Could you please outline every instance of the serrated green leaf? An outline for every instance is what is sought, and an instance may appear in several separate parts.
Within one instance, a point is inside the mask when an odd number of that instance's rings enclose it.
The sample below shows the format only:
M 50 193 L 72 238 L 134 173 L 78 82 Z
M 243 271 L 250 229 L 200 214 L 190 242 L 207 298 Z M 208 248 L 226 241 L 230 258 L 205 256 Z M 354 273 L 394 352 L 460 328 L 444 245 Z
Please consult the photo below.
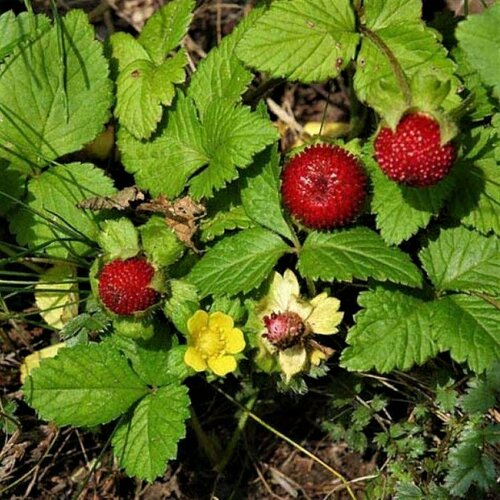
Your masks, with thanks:
M 123 156 L 123 162 L 126 170 L 133 174 L 137 185 L 144 189 L 149 190 L 153 196 L 164 194 L 169 197 L 175 197 L 182 191 L 189 176 L 209 161 L 203 147 L 203 129 L 198 120 L 197 111 L 192 100 L 186 97 L 179 91 L 175 104 L 164 116 L 154 137 L 149 141 L 138 141 L 124 129 L 119 128 L 118 143 Z
M 245 63 L 261 71 L 268 72 L 274 77 L 286 77 L 292 80 L 299 80 L 305 83 L 320 82 L 337 76 L 347 65 L 354 56 L 359 37 L 356 31 L 354 12 L 350 0 L 338 0 L 334 2 L 327 0 L 280 0 L 272 3 L 270 8 L 245 34 L 237 49 L 237 53 Z
M 149 219 L 147 223 L 140 227 L 141 239 L 144 250 L 150 261 L 160 267 L 171 265 L 181 257 L 185 249 L 185 247 L 172 230 L 167 225 L 164 218 L 159 216 L 154 216 Z
M 50 25 L 49 20 L 45 15 L 36 15 L 26 12 L 21 13 L 17 17 L 12 11 L 8 11 L 0 16 L 0 61 L 8 55 L 13 52 L 18 45 L 29 40 L 33 40 L 49 29 Z
M 459 46 L 466 54 L 470 64 L 476 69 L 485 84 L 494 87 L 496 93 L 496 97 L 500 99 L 500 69 L 498 63 L 497 56 L 500 51 L 500 33 L 498 29 L 500 22 L 500 5 L 497 4 L 490 7 L 480 14 L 476 15 L 470 16 L 459 24 L 455 32 Z
M 0 173 L 2 181 L 0 187 L 0 216 L 4 216 L 11 210 L 17 206 L 16 199 L 21 199 L 23 194 L 26 182 L 26 176 L 18 170 L 11 167 L 7 161 L 3 159 L 0 159 Z M 7 196 L 3 195 L 4 192 Z
M 500 394 L 500 363 L 496 362 L 491 369 L 486 372 L 484 376 L 473 379 L 468 383 L 468 388 L 467 393 L 462 397 L 461 404 L 462 409 L 468 413 L 486 413 L 490 408 L 494 408 L 497 402 L 497 399 Z
M 136 407 L 130 417 L 119 425 L 112 439 L 112 446 L 119 463 L 130 476 L 134 476 L 151 482 L 157 477 L 164 473 L 168 460 L 175 458 L 177 453 L 177 442 L 185 436 L 185 421 L 189 416 L 189 407 L 190 403 L 186 387 L 173 380 L 172 383 L 162 387 L 145 397 Z
M 493 305 L 478 297 L 458 294 L 445 297 L 436 302 L 434 324 L 436 339 L 441 350 L 449 350 L 452 358 L 459 363 L 466 361 L 469 367 L 478 374 L 491 367 L 494 362 L 500 358 L 500 331 L 498 327 L 500 320 L 500 311 Z
M 278 139 L 278 132 L 267 117 L 261 117 L 257 112 L 251 112 L 249 107 L 235 106 L 229 101 L 222 99 L 216 99 L 207 105 L 203 117 L 204 150 L 209 158 L 208 166 L 204 169 L 190 181 L 190 193 L 195 198 L 210 197 L 214 191 L 222 188 L 230 181 L 238 177 L 238 168 L 245 168 L 251 163 L 254 155 L 262 150 L 268 145 Z
M 452 229 L 442 230 L 438 238 L 428 244 L 426 248 L 420 251 L 419 256 L 424 268 L 435 287 L 439 290 L 467 290 L 480 291 L 495 295 L 500 294 L 500 243 L 496 237 L 486 237 L 480 234 L 462 227 Z
M 168 3 L 156 11 L 147 21 L 140 34 L 138 40 L 148 53 L 155 65 L 161 65 L 169 52 L 178 46 L 187 32 L 187 30 L 193 16 L 192 12 L 196 3 L 192 0 L 173 0 Z
M 47 244 L 43 251 L 54 257 L 65 258 L 71 254 L 83 255 L 90 252 L 92 243 L 96 241 L 99 229 L 97 223 L 100 217 L 89 210 L 76 208 L 77 203 L 93 196 L 110 196 L 116 192 L 111 180 L 99 169 L 90 164 L 72 163 L 51 168 L 40 175 L 31 179 L 28 185 L 27 207 L 23 207 L 13 214 L 10 226 L 20 244 L 32 247 Z
M 370 156 L 363 159 L 369 171 L 372 182 L 373 193 L 371 205 L 372 212 L 376 214 L 376 224 L 383 239 L 390 244 L 398 244 L 406 240 L 428 225 L 433 215 L 437 215 L 453 186 L 453 180 L 449 177 L 434 186 L 426 188 L 413 188 L 400 185 L 387 178 L 372 158 L 370 149 Z
M 481 160 L 477 160 L 473 163 L 467 160 L 461 161 L 455 165 L 453 174 L 455 178 L 456 187 L 450 200 L 450 214 L 463 224 L 471 226 L 484 233 L 493 231 L 500 236 L 500 184 L 498 180 L 499 168 L 494 158 L 488 158 Z
M 201 235 L 200 236 L 201 241 L 210 241 L 223 234 L 227 231 L 238 229 L 246 229 L 254 226 L 254 222 L 248 216 L 243 206 L 239 205 L 229 209 L 228 211 L 218 211 L 212 218 L 204 219 L 200 226 Z
M 284 218 L 280 194 L 280 167 L 279 163 L 280 159 L 276 146 L 268 149 L 256 157 L 252 166 L 247 170 L 241 194 L 243 205 L 247 214 L 257 223 L 280 234 L 289 240 L 293 240 L 293 236 L 289 227 Z
M 194 100 L 202 116 L 206 106 L 215 98 L 224 98 L 233 103 L 238 102 L 242 93 L 246 90 L 253 78 L 252 72 L 248 71 L 236 56 L 235 51 L 237 45 L 245 33 L 262 14 L 263 9 L 254 7 L 250 12 L 237 26 L 230 35 L 224 38 L 218 47 L 212 48 L 206 58 L 201 61 L 191 79 L 188 90 L 188 95 Z
M 54 26 L 29 45 L 19 47 L 0 69 L 0 155 L 8 158 L 16 165 L 26 170 L 46 165 L 49 161 L 79 149 L 98 135 L 108 118 L 111 101 L 111 83 L 108 78 L 108 64 L 102 53 L 102 45 L 94 40 L 93 29 L 83 11 L 72 10 L 62 20 L 62 27 Z
M 110 259 L 127 259 L 135 256 L 140 252 L 138 232 L 132 222 L 128 219 L 124 217 L 116 220 L 107 220 L 103 222 L 97 241 L 101 247 Z
M 372 230 L 362 227 L 327 233 L 311 232 L 303 245 L 299 258 L 298 269 L 303 276 L 313 279 L 350 281 L 354 278 L 363 279 L 372 278 L 382 281 L 389 281 L 417 287 L 421 285 L 421 275 L 418 269 L 411 261 L 410 257 L 398 249 L 387 246 L 380 236 Z
M 86 344 L 60 350 L 55 358 L 44 359 L 40 367 L 33 371 L 23 387 L 23 393 L 29 404 L 34 407 L 42 418 L 55 421 L 59 425 L 92 426 L 109 422 L 122 414 L 136 401 L 148 393 L 148 388 L 130 368 L 127 361 L 118 351 L 107 345 Z
M 240 292 L 246 293 L 261 284 L 268 275 L 279 258 L 290 249 L 278 235 L 262 228 L 256 228 L 243 231 L 233 236 L 229 236 L 207 251 L 201 260 L 197 262 L 188 276 L 189 281 L 195 284 L 203 297 L 210 295 L 220 295 L 225 294 L 234 295 Z
M 362 371 L 374 368 L 381 373 L 386 373 L 396 368 L 406 370 L 417 364 L 421 364 L 438 353 L 438 347 L 433 337 L 432 304 L 398 290 L 378 288 L 372 291 L 363 292 L 359 295 L 358 302 L 364 309 L 356 314 L 356 324 L 349 332 L 346 340 L 349 345 L 343 352 L 341 358 L 341 365 L 351 371 Z
M 171 291 L 170 296 L 165 303 L 164 308 L 165 315 L 171 320 L 178 331 L 185 335 L 187 334 L 187 321 L 200 307 L 200 299 L 196 287 L 190 283 L 180 280 L 172 280 L 170 283 Z
M 422 13 L 422 5 L 420 0 L 366 0 L 364 3 L 364 9 L 363 20 L 371 30 L 379 30 L 395 24 L 407 22 L 415 22 L 420 20 Z

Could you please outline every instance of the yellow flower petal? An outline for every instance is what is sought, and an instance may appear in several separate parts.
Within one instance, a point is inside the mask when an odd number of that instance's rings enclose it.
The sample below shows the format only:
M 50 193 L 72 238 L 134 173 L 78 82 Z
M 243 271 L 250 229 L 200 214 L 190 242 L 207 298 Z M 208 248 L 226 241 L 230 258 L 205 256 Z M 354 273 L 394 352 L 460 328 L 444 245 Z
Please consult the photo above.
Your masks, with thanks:
M 326 354 L 320 350 L 313 350 L 310 354 L 310 363 L 318 367 L 322 360 L 328 359 Z
M 289 304 L 293 296 L 297 297 L 300 293 L 299 283 L 295 275 L 291 270 L 287 269 L 283 276 L 276 272 L 274 273 L 274 277 L 266 301 L 266 312 L 284 312 L 289 309 Z
M 245 341 L 243 333 L 240 329 L 234 328 L 227 332 L 225 337 L 226 339 L 225 351 L 230 354 L 235 354 L 241 352 L 245 347 Z
M 192 347 L 188 347 L 186 351 L 184 356 L 184 360 L 185 364 L 189 366 L 198 372 L 204 371 L 208 367 L 205 361 L 200 354 L 196 349 Z
M 208 324 L 208 320 L 209 316 L 208 313 L 202 310 L 197 310 L 193 316 L 188 319 L 187 326 L 189 332 L 192 336 L 197 337 L 203 327 L 206 327 Z
M 285 376 L 287 382 L 295 375 L 301 372 L 305 368 L 307 361 L 307 352 L 304 346 L 294 346 L 290 348 L 279 352 L 279 363 L 282 370 Z
M 301 317 L 303 321 L 306 321 L 308 317 L 312 314 L 314 308 L 310 303 L 303 300 L 296 296 L 292 296 L 289 301 L 288 310 L 289 311 L 297 313 Z
M 223 330 L 229 330 L 233 328 L 234 322 L 232 317 L 221 312 L 215 312 L 210 314 L 208 322 L 209 324 L 209 328 L 219 328 Z
M 235 370 L 237 366 L 236 360 L 235 360 L 234 356 L 222 356 L 218 358 L 213 358 L 208 360 L 208 366 L 216 375 L 223 376 Z
M 314 298 L 311 302 L 314 308 L 307 321 L 312 330 L 313 333 L 326 335 L 334 333 L 338 331 L 337 327 L 343 319 L 343 312 L 338 311 L 340 304 L 339 300 L 333 297 L 328 297 L 326 293 L 323 293 Z

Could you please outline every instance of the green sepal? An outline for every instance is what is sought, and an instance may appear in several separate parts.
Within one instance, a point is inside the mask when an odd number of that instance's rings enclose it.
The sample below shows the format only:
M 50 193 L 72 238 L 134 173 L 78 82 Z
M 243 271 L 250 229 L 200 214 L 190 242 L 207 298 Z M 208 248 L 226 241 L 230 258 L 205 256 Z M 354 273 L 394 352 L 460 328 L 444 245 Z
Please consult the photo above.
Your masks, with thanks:
M 139 228 L 143 249 L 149 261 L 158 267 L 164 267 L 172 264 L 181 258 L 184 251 L 185 247 L 172 230 L 167 226 L 163 217 L 159 216 L 152 216 L 147 223 Z

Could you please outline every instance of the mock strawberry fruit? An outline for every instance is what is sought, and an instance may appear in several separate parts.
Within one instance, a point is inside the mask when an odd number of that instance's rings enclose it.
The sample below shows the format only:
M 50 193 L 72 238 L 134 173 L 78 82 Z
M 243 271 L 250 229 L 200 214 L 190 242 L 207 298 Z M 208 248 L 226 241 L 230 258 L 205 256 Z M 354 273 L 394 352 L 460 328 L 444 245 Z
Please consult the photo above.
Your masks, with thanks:
M 119 315 L 130 315 L 134 313 L 146 310 L 157 302 L 159 298 L 159 293 L 150 286 L 155 273 L 155 269 L 146 259 L 138 257 L 134 257 L 125 260 L 117 259 L 110 262 L 104 265 L 99 275 L 99 281 L 98 288 L 100 298 L 105 306 L 111 311 Z
M 441 146 L 441 133 L 439 123 L 432 117 L 422 113 L 411 113 L 404 116 L 397 125 L 395 132 L 386 127 L 381 129 L 375 141 L 375 157 L 382 170 L 391 179 L 399 183 L 414 187 L 421 187 L 432 186 L 444 178 L 449 172 L 453 165 L 455 158 L 455 149 L 451 141 Z
M 366 194 L 366 175 L 360 162 L 351 153 L 340 147 L 323 144 L 311 146 L 295 156 L 285 165 L 282 177 L 282 192 L 283 202 L 293 216 L 306 226 L 315 229 L 329 229 L 347 224 L 353 220 L 359 213 L 363 205 Z

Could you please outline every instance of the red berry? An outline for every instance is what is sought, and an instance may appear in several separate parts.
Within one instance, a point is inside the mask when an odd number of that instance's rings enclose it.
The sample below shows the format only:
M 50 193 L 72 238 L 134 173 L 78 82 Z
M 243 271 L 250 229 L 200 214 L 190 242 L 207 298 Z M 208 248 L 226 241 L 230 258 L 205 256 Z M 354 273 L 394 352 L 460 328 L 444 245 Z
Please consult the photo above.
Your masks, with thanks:
M 155 290 L 149 287 L 155 273 L 154 267 L 144 259 L 139 257 L 136 257 L 125 260 L 117 259 L 104 265 L 99 276 L 99 296 L 106 307 L 113 312 L 119 315 L 129 315 L 141 311 L 146 310 L 157 302 L 159 298 L 159 293 Z
M 412 113 L 403 117 L 398 124 L 395 132 L 386 127 L 381 129 L 375 141 L 375 157 L 381 168 L 388 177 L 396 182 L 415 187 L 424 187 L 434 185 L 446 176 L 452 167 L 455 157 L 455 147 L 449 142 L 441 146 L 441 136 L 439 123 L 433 118 L 421 113 Z
M 286 349 L 301 342 L 303 336 L 306 331 L 305 325 L 302 319 L 296 312 L 287 311 L 286 312 L 277 314 L 273 312 L 270 316 L 265 316 L 263 319 L 267 331 L 263 335 L 269 342 L 279 349 L 282 350 Z
M 366 176 L 360 162 L 346 150 L 337 146 L 323 144 L 309 147 L 295 156 L 285 165 L 282 177 L 282 190 L 283 202 L 292 215 L 309 227 L 315 229 L 328 229 L 344 225 L 350 222 L 359 214 L 366 196 Z

